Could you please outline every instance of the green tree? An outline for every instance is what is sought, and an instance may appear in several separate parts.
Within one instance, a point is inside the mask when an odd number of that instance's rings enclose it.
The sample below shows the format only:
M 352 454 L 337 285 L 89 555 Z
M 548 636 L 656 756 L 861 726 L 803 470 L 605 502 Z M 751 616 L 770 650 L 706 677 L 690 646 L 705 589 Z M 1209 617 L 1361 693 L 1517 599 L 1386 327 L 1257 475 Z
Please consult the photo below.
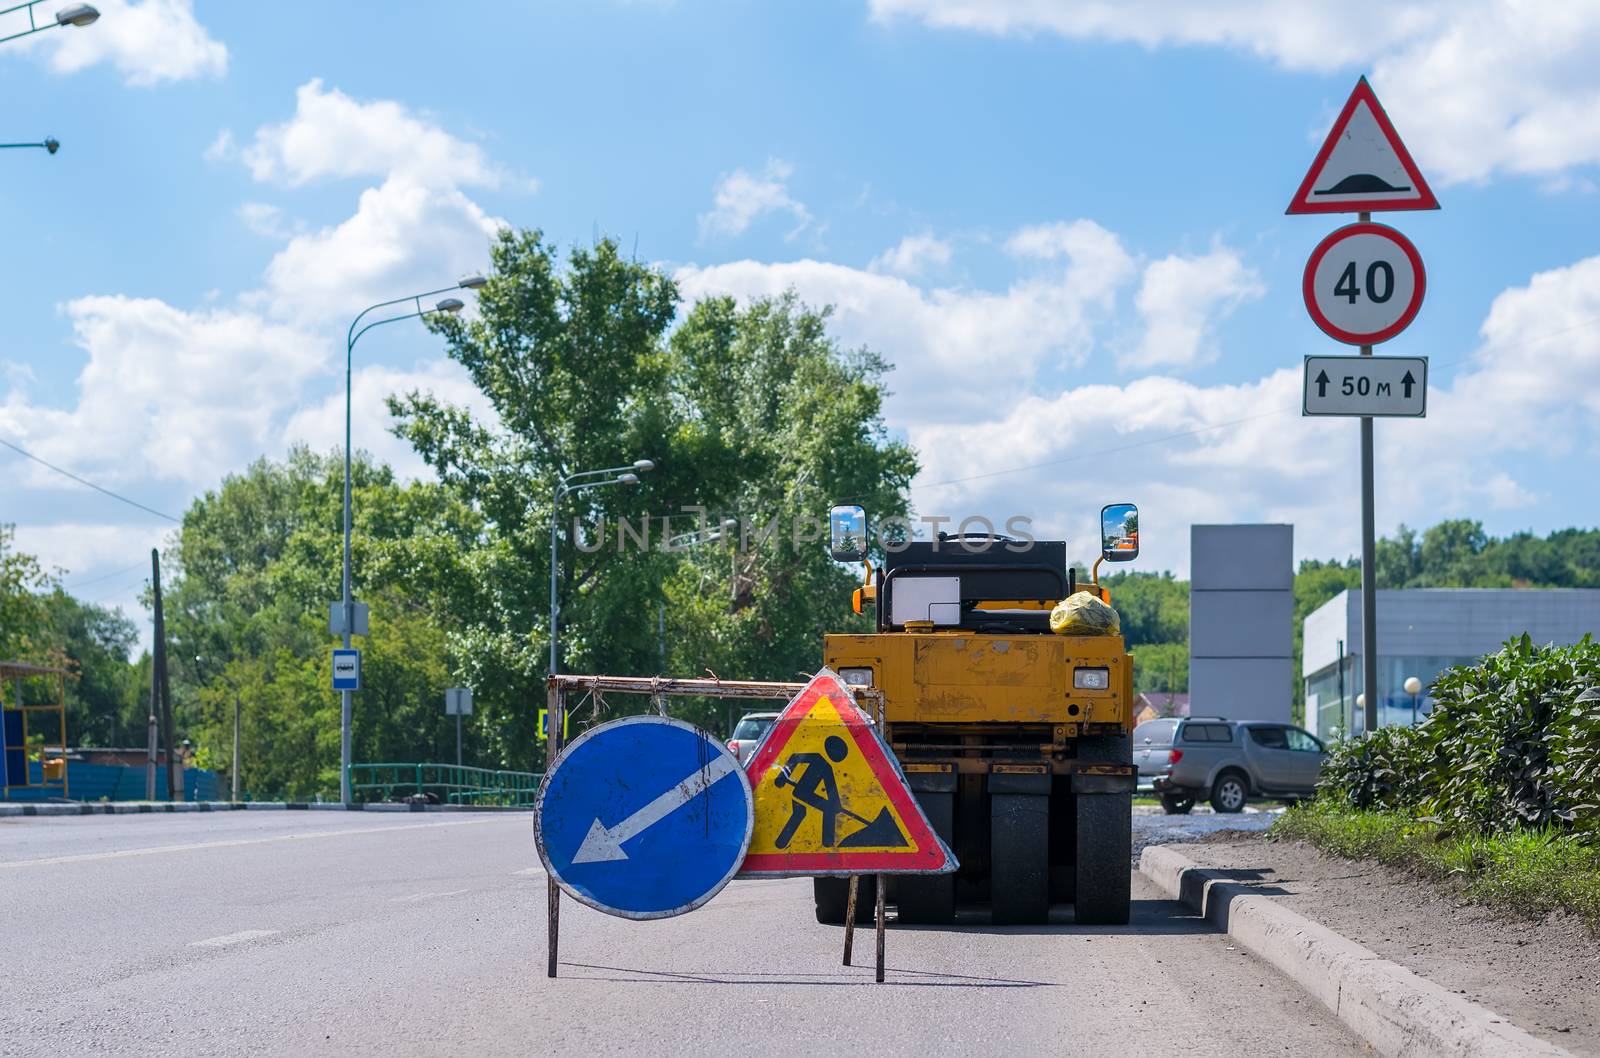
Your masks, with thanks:
M 134 623 L 117 611 L 83 603 L 58 588 L 42 598 L 49 622 L 48 636 L 56 658 L 70 673 L 66 686 L 69 738 L 81 745 L 143 745 L 148 714 L 147 683 L 140 684 L 141 675 L 148 681 L 148 670 L 128 660 L 138 638 Z
M 462 620 L 456 643 L 470 666 L 494 752 L 523 766 L 534 759 L 533 725 L 547 663 L 548 534 L 554 485 L 563 475 L 650 458 L 658 467 L 635 488 L 599 488 L 571 495 L 559 513 L 561 646 L 564 670 L 646 674 L 662 668 L 661 606 L 670 620 L 669 670 L 783 678 L 816 667 L 823 632 L 851 627 L 848 600 L 854 576 L 829 560 L 821 536 L 827 506 L 842 499 L 861 503 L 879 518 L 905 514 L 905 490 L 917 464 L 909 448 L 888 438 L 881 416 L 883 361 L 866 351 L 842 351 L 826 334 L 827 313 L 808 310 L 789 297 L 739 307 L 729 298 L 694 305 L 668 336 L 676 315 L 678 291 L 665 272 L 624 259 L 610 240 L 571 252 L 564 266 L 537 232 L 504 232 L 492 250 L 493 273 L 480 295 L 477 319 L 439 321 L 451 356 L 464 366 L 497 414 L 493 425 L 417 392 L 390 402 L 401 429 L 460 501 L 485 514 L 489 537 L 470 560 L 494 588 Z M 662 540 L 696 528 L 700 511 L 712 522 L 739 519 L 738 545 L 666 552 Z
M 57 586 L 57 578 L 41 566 L 36 557 L 15 549 L 15 525 L 0 522 L 0 660 L 19 659 L 48 660 L 39 654 L 49 649 L 50 615 L 43 595 Z
M 195 740 L 205 764 L 226 771 L 231 765 L 233 703 L 237 693 L 243 719 L 242 768 L 245 786 L 257 797 L 330 795 L 338 788 L 339 698 L 331 689 L 328 604 L 340 596 L 343 469 L 340 457 L 296 449 L 283 464 L 262 460 L 195 501 L 169 554 L 168 624 L 178 736 Z M 453 613 L 468 607 L 484 589 L 469 561 L 482 535 L 482 519 L 435 483 L 397 484 L 390 470 L 362 457 L 353 462 L 353 569 L 356 594 L 371 605 L 371 634 L 364 642 L 363 691 L 355 697 L 354 759 L 442 759 L 442 692 L 460 671 L 449 637 Z

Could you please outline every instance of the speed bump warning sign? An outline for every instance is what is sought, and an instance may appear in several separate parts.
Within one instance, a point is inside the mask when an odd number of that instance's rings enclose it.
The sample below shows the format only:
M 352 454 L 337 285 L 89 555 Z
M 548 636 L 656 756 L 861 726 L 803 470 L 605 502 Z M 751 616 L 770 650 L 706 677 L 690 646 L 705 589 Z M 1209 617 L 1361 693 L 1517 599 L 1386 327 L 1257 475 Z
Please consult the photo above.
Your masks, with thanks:
M 894 873 L 938 874 L 957 870 L 958 863 L 917 804 L 894 757 L 840 678 L 825 668 L 791 701 L 755 752 L 746 770 L 754 796 L 755 826 L 740 875 L 773 877 Z

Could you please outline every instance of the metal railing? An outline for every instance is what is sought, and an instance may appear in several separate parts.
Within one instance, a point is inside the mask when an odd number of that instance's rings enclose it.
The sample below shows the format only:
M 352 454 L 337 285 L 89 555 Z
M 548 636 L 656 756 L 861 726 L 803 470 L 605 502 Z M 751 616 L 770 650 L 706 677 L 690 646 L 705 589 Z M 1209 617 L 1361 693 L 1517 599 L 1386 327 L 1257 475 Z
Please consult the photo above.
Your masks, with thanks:
M 350 785 L 354 799 L 388 801 L 409 796 L 432 796 L 441 803 L 532 807 L 544 773 L 484 769 L 450 764 L 400 762 L 374 763 L 351 763 L 350 768 Z M 376 797 L 362 797 L 362 793 L 373 793 Z

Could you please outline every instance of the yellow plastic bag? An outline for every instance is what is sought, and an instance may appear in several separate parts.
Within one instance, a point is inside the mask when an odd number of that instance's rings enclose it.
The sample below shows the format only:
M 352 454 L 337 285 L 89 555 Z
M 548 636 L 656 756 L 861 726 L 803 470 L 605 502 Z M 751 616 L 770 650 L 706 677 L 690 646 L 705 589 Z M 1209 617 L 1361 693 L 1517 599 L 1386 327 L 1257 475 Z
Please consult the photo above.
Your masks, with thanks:
M 1115 609 L 1090 592 L 1080 591 L 1060 602 L 1051 613 L 1050 626 L 1053 633 L 1065 635 L 1120 635 L 1120 619 Z

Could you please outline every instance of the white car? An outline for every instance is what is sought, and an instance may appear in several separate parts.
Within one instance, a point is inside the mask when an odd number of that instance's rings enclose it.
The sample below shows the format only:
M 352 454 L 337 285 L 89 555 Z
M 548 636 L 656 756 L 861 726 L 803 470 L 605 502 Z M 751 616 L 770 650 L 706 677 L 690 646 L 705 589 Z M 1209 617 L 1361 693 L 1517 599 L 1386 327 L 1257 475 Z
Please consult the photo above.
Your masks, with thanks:
M 758 712 L 745 714 L 735 727 L 727 745 L 729 749 L 741 764 L 747 763 L 762 739 L 781 714 L 777 712 Z

